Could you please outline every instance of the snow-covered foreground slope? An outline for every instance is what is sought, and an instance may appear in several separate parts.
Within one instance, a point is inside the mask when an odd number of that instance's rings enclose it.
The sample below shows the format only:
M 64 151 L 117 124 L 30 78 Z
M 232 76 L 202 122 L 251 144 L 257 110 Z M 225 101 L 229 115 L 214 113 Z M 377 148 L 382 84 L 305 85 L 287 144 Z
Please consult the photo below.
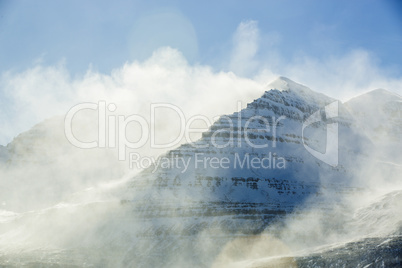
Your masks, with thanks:
M 366 167 L 371 155 L 367 148 L 373 148 L 373 137 L 370 130 L 362 127 L 352 108 L 285 78 L 281 77 L 269 85 L 265 93 L 242 110 L 220 118 L 195 143 L 183 145 L 160 156 L 158 163 L 135 176 L 128 176 L 120 181 L 108 183 L 108 177 L 117 175 L 121 169 L 108 170 L 110 155 L 89 154 L 69 149 L 69 145 L 57 140 L 52 142 L 52 132 L 45 128 L 52 123 L 39 125 L 19 137 L 7 147 L 8 165 L 22 167 L 30 162 L 30 168 L 21 170 L 22 185 L 34 176 L 49 178 L 50 172 L 58 182 L 49 185 L 50 193 L 58 185 L 81 191 L 71 196 L 71 189 L 59 199 L 62 203 L 35 210 L 24 209 L 18 213 L 4 210 L 0 212 L 0 265 L 18 266 L 95 267 L 231 267 L 238 264 L 242 267 L 260 262 L 268 266 L 267 258 L 272 258 L 285 264 L 312 267 L 336 261 L 336 253 L 332 254 L 335 247 L 342 256 L 350 245 L 356 250 L 356 258 L 365 258 L 358 251 L 363 252 L 367 235 L 371 237 L 366 251 L 374 250 L 377 236 L 383 242 L 387 236 L 400 234 L 400 192 L 390 193 L 373 201 L 366 195 L 366 187 L 375 185 L 375 179 L 356 179 Z M 325 154 L 334 141 L 327 141 L 330 125 L 336 125 L 339 140 L 337 163 L 328 163 L 312 155 L 305 147 Z M 66 181 L 67 176 L 79 177 L 80 187 L 75 188 Z M 95 180 L 98 186 L 82 191 L 82 181 L 90 177 L 87 187 Z M 53 165 L 53 170 L 45 169 L 48 160 L 67 164 Z M 318 122 L 306 125 L 310 117 L 318 111 Z M 317 246 L 336 245 L 319 250 L 326 253 L 317 258 Z M 336 116 L 327 109 L 328 105 L 336 105 Z M 27 199 L 31 198 L 23 191 L 13 193 Z M 50 139 L 50 145 L 62 144 L 59 148 L 44 147 Z M 376 170 L 378 161 L 370 161 L 369 165 Z M 401 240 L 396 239 L 393 243 L 399 245 Z M 401 185 L 394 183 L 394 191 Z M 390 177 L 388 182 L 397 182 Z M 393 124 L 384 122 L 389 128 Z M 91 161 L 85 164 L 86 157 Z
M 337 234 L 344 237 L 339 237 L 337 243 L 331 243 L 315 248 L 306 249 L 293 252 L 285 250 L 274 256 L 269 256 L 265 253 L 259 254 L 252 257 L 245 255 L 228 260 L 219 267 L 334 267 L 400 267 L 402 264 L 402 217 L 400 213 L 402 198 L 402 191 L 394 191 L 378 198 L 365 206 L 356 210 L 353 217 L 344 219 L 344 229 Z M 283 248 L 284 241 L 280 244 Z M 278 239 L 275 244 L 279 244 Z
M 357 241 L 347 243 L 324 251 L 316 252 L 304 255 L 296 256 L 276 257 L 272 258 L 254 259 L 232 263 L 230 265 L 221 267 L 257 268 L 258 267 L 270 268 L 285 267 L 306 267 L 310 268 L 327 267 L 357 267 L 361 268 L 366 267 L 401 267 L 402 251 L 402 236 L 393 236 L 389 237 L 367 238 Z
M 139 217 L 139 213 L 116 201 L 73 204 L 62 204 L 45 210 L 16 215 L 6 214 L 0 224 L 1 235 L 0 246 L 0 265 L 59 267 L 70 265 L 74 267 L 253 267 L 304 267 L 317 267 L 353 264 L 352 267 L 363 267 L 371 263 L 388 267 L 399 263 L 402 245 L 401 234 L 402 223 L 398 213 L 387 214 L 387 225 L 383 226 L 381 221 L 373 225 L 370 219 L 374 220 L 381 211 L 380 207 L 399 207 L 401 192 L 396 192 L 386 195 L 354 211 L 344 208 L 341 212 L 330 209 L 321 212 L 299 211 L 286 220 L 275 230 L 269 228 L 260 233 L 246 235 L 222 228 L 219 217 L 203 215 L 178 215 L 179 218 L 163 216 L 155 217 Z M 225 224 L 239 223 L 239 219 L 227 217 Z M 324 245 L 328 235 L 332 237 L 333 242 Z M 320 225 L 314 222 L 317 217 L 321 217 Z M 204 228 L 204 232 L 194 232 L 198 228 Z M 295 246 L 295 238 L 299 244 Z M 367 220 L 367 225 L 362 223 Z

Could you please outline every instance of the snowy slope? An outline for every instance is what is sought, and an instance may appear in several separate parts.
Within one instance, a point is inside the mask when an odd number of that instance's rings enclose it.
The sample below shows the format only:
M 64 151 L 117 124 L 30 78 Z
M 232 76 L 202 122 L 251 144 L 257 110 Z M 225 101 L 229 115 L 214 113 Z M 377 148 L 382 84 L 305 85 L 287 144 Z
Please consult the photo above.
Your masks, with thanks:
M 361 156 L 367 147 L 371 147 L 369 128 L 362 133 L 359 116 L 355 117 L 353 109 L 339 103 L 337 116 L 329 119 L 323 108 L 337 101 L 283 77 L 266 86 L 267 91 L 241 111 L 221 117 L 196 143 L 183 145 L 162 155 L 159 159 L 167 159 L 168 166 L 152 166 L 135 177 L 101 189 L 94 187 L 70 197 L 67 202 L 41 209 L 19 213 L 2 210 L 0 214 L 0 265 L 38 266 L 119 267 L 210 267 L 223 249 L 238 237 L 253 237 L 274 222 L 306 217 L 303 209 L 314 208 L 326 215 L 334 204 L 364 187 L 353 180 L 354 172 L 361 164 Z M 73 189 L 83 190 L 82 180 L 88 179 L 86 185 L 115 176 L 120 169 L 109 170 L 110 164 L 103 162 L 110 157 L 98 159 L 93 155 L 72 149 L 60 139 L 62 133 L 49 133 L 46 126 L 62 122 L 57 120 L 52 123 L 48 121 L 17 137 L 9 146 L 11 165 L 26 167 L 18 175 L 26 190 L 32 189 L 32 178 L 37 179 L 41 188 L 49 182 L 48 192 L 54 192 L 55 186 L 70 188 L 67 178 L 76 177 L 79 187 Z M 393 234 L 398 231 L 400 194 L 395 193 L 370 203 L 358 211 L 348 224 L 339 228 L 370 231 L 363 227 L 365 223 L 392 226 Z M 383 244 L 385 237 L 381 242 L 360 240 L 353 244 L 344 244 L 336 250 L 301 256 L 291 260 L 308 267 L 337 263 L 337 252 L 344 257 L 341 264 L 349 263 L 347 250 L 353 247 L 356 252 L 353 263 L 364 263 L 364 244 L 373 254 L 366 258 L 376 258 L 375 247 Z M 334 167 L 311 155 L 305 145 L 325 153 L 327 124 L 339 124 L 339 163 Z M 246 158 L 251 159 L 265 159 L 272 164 L 268 167 L 239 164 Z M 214 164 L 194 161 L 197 155 L 202 159 L 228 159 L 229 164 L 224 167 Z M 303 137 L 303 124 L 316 111 L 320 111 L 320 121 L 305 128 Z M 189 166 L 174 165 L 178 158 L 188 162 Z M 48 161 L 59 163 L 53 170 L 47 170 Z M 327 226 L 335 226 L 346 219 L 339 218 Z M 42 172 L 45 179 L 54 176 L 57 181 L 41 181 Z M 24 199 L 36 198 L 22 191 Z M 303 241 L 306 228 L 302 226 L 301 231 Z M 384 254 L 388 252 L 386 246 L 380 248 Z M 242 267 L 255 263 L 248 260 Z M 363 102 L 362 107 L 367 110 L 367 102 Z M 393 123 L 382 122 L 391 128 Z M 260 149 L 255 146 L 269 145 Z M 399 121 L 397 116 L 389 119 Z M 279 164 L 284 159 L 284 168 Z M 372 234 L 379 234 L 375 228 Z M 386 103 L 393 98 L 385 98 Z M 88 164 L 84 159 L 92 159 Z M 314 239 L 314 231 L 309 238 Z M 77 170 L 70 170 L 73 165 Z M 339 215 L 346 215 L 345 210 Z
M 402 144 L 402 97 L 395 93 L 382 89 L 377 89 L 361 95 L 346 102 L 345 105 L 355 117 L 357 125 L 369 136 L 373 143 L 379 146 L 387 144 Z
M 153 166 L 131 180 L 132 191 L 145 185 L 154 185 L 158 189 L 166 188 L 170 191 L 185 195 L 194 199 L 207 197 L 212 201 L 238 202 L 251 201 L 262 203 L 290 204 L 301 201 L 310 194 L 318 191 L 322 184 L 335 185 L 351 182 L 349 171 L 358 161 L 357 155 L 362 148 L 365 140 L 351 125 L 352 117 L 339 103 L 339 116 L 332 120 L 339 124 L 339 165 L 333 167 L 312 156 L 304 147 L 303 142 L 320 150 L 325 147 L 326 137 L 326 119 L 307 128 L 303 139 L 302 134 L 303 122 L 313 113 L 333 102 L 333 99 L 313 91 L 286 78 L 281 77 L 268 86 L 262 97 L 248 104 L 246 109 L 227 116 L 223 116 L 205 133 L 201 139 L 193 144 L 185 144 L 163 156 L 161 160 L 170 159 L 171 166 Z M 270 167 L 259 165 L 240 165 L 239 160 L 242 161 L 253 158 L 266 160 L 272 164 Z M 228 159 L 229 164 L 223 168 L 219 165 L 212 165 L 203 159 L 210 159 L 214 157 Z M 176 158 L 190 163 L 187 169 L 173 164 Z
M 275 220 L 281 219 L 296 209 L 313 206 L 325 209 L 342 196 L 360 190 L 353 183 L 353 171 L 359 163 L 359 155 L 366 140 L 351 126 L 352 118 L 343 105 L 339 103 L 339 116 L 330 120 L 339 124 L 339 163 L 335 168 L 314 157 L 305 149 L 303 142 L 313 145 L 325 145 L 326 137 L 326 119 L 309 127 L 303 140 L 302 133 L 303 122 L 312 114 L 335 101 L 331 98 L 313 91 L 286 78 L 281 77 L 268 86 L 262 97 L 248 104 L 246 108 L 238 112 L 222 117 L 194 144 L 186 144 L 161 156 L 161 161 L 165 159 L 172 165 L 164 166 L 152 166 L 129 181 L 128 188 L 121 194 L 124 204 L 143 217 L 159 222 L 161 218 L 167 219 L 159 230 L 175 230 L 190 229 L 196 234 L 214 227 L 229 233 L 258 233 Z M 278 163 L 282 158 L 285 163 L 284 169 L 274 165 L 270 167 L 240 165 L 239 160 L 247 159 L 271 159 L 272 163 Z M 229 165 L 223 166 L 200 163 L 196 159 L 213 159 L 228 159 Z M 189 163 L 186 169 L 181 166 L 174 166 L 178 158 Z M 269 145 L 264 148 L 257 148 L 253 145 Z M 274 125 L 277 121 L 276 132 L 272 132 Z M 282 120 L 276 120 L 283 115 Z
M 402 190 L 397 190 L 386 194 L 374 200 L 364 207 L 357 210 L 353 220 L 356 225 L 356 230 L 365 230 L 365 233 L 371 236 L 379 236 L 402 235 L 402 216 L 401 212 L 402 196 Z
M 330 267 L 401 267 L 402 251 L 402 236 L 394 236 L 390 237 L 385 237 L 365 238 L 360 240 L 347 243 L 326 250 L 303 255 L 274 257 L 268 258 L 252 259 L 231 263 L 227 266 L 223 265 L 219 268 L 240 267 L 255 268 L 260 267 L 271 268 L 300 267 L 307 268 Z
M 400 189 L 402 186 L 401 174 L 402 170 L 402 97 L 392 92 L 382 89 L 377 89 L 356 97 L 345 103 L 345 105 L 355 118 L 354 125 L 359 128 L 361 133 L 367 136 L 371 140 L 371 145 L 366 148 L 368 158 L 359 176 L 362 180 L 371 183 L 371 187 L 386 186 L 391 190 Z

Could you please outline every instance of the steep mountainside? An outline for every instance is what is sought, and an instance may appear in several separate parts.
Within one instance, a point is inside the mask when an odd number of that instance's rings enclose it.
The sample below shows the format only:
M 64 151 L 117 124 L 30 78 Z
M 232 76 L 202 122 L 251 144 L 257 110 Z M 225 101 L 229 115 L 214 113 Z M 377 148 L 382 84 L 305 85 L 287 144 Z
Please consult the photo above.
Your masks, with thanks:
M 351 124 L 353 120 L 343 105 L 324 95 L 315 92 L 286 78 L 282 77 L 270 84 L 262 97 L 251 102 L 245 109 L 227 116 L 222 116 L 196 143 L 183 145 L 159 158 L 159 164 L 152 166 L 132 179 L 124 195 L 125 203 L 132 205 L 139 211 L 148 217 L 185 216 L 193 215 L 206 217 L 211 216 L 240 220 L 235 224 L 238 232 L 241 226 L 247 226 L 247 232 L 258 232 L 274 219 L 292 211 L 297 207 L 307 206 L 311 203 L 325 207 L 325 201 L 328 197 L 350 193 L 357 190 L 352 179 L 353 171 L 359 163 L 359 154 L 367 141 Z M 306 150 L 305 146 L 326 152 L 327 124 L 336 124 L 339 130 L 339 147 L 337 153 L 338 165 L 330 165 L 315 157 Z M 314 112 L 333 104 L 337 105 L 336 115 L 330 117 L 323 109 L 319 115 L 319 121 L 305 127 L 303 132 L 303 124 Z

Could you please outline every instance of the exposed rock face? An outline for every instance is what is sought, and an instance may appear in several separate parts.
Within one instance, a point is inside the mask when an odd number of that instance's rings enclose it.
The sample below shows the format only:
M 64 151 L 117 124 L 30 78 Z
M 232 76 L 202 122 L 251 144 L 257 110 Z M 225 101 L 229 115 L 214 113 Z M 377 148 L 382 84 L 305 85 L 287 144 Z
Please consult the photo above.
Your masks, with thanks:
M 312 204 L 326 206 L 324 200 L 330 194 L 346 194 L 356 190 L 352 177 L 352 171 L 358 164 L 359 159 L 358 155 L 367 141 L 353 126 L 353 118 L 341 103 L 337 103 L 337 115 L 333 118 L 326 118 L 324 110 L 320 121 L 303 128 L 304 122 L 315 112 L 336 101 L 285 78 L 281 77 L 270 85 L 262 97 L 251 102 L 245 109 L 227 116 L 222 116 L 196 143 L 183 145 L 159 158 L 159 162 L 132 179 L 125 194 L 123 203 L 133 205 L 140 214 L 147 217 L 201 217 L 205 227 L 209 226 L 209 217 L 213 217 L 218 223 L 222 218 L 220 228 L 226 228 L 228 219 L 234 222 L 237 229 L 227 228 L 236 232 L 257 233 L 262 230 L 274 219 L 290 213 L 295 209 Z M 339 160 L 337 166 L 332 166 L 316 158 L 305 149 L 305 145 L 325 152 L 327 124 L 337 123 L 339 131 Z

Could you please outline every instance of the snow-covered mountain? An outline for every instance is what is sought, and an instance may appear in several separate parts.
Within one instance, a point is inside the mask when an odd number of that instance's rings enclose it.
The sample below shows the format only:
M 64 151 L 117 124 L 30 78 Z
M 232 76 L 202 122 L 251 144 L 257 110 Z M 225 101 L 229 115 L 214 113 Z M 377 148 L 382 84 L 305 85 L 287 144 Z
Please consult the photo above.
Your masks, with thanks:
M 363 168 L 359 175 L 360 178 L 371 184 L 373 188 L 375 184 L 384 186 L 385 184 L 391 190 L 395 190 L 395 179 L 399 178 L 402 171 L 402 136 L 402 96 L 384 89 L 377 89 L 356 97 L 345 103 L 345 105 L 355 119 L 355 125 L 365 135 L 370 139 L 371 145 L 366 150 L 368 157 Z
M 361 129 L 366 133 L 375 144 L 396 142 L 397 143 L 401 143 L 402 139 L 401 135 L 402 129 L 402 97 L 395 93 L 382 89 L 376 89 L 352 99 L 345 103 L 345 105 L 351 112 L 356 119 L 356 121 Z
M 371 236 L 379 236 L 402 235 L 402 216 L 400 212 L 401 211 L 402 197 L 402 191 L 399 189 L 381 196 L 372 201 L 364 207 L 358 209 L 355 214 L 353 220 L 356 225 L 356 230 L 365 230 L 365 233 Z
M 81 191 L 74 195 L 64 194 L 64 202 L 38 210 L 15 212 L 0 210 L 0 265 L 18 265 L 100 267 L 216 267 L 217 261 L 231 264 L 224 253 L 237 254 L 238 246 L 251 254 L 252 262 L 240 260 L 241 267 L 261 261 L 269 267 L 263 255 L 285 254 L 289 257 L 276 259 L 284 265 L 299 264 L 306 267 L 336 262 L 336 252 L 346 255 L 346 250 L 352 247 L 361 253 L 363 244 L 374 259 L 376 246 L 382 249 L 387 236 L 398 234 L 400 219 L 396 216 L 401 195 L 396 191 L 374 201 L 363 202 L 363 208 L 351 203 L 355 195 L 365 196 L 365 188 L 373 185 L 355 177 L 366 164 L 377 137 L 379 126 L 390 129 L 390 133 L 398 134 L 401 108 L 396 97 L 385 91 L 374 91 L 379 102 L 355 99 L 344 104 L 281 76 L 268 86 L 262 96 L 248 104 L 246 108 L 229 115 L 221 116 L 197 142 L 182 145 L 160 156 L 156 164 L 128 179 Z M 38 124 L 31 130 L 22 134 L 7 146 L 7 165 L 21 167 L 21 174 L 2 173 L 11 178 L 25 178 L 20 185 L 30 185 L 28 180 L 44 177 L 57 178 L 57 183 L 50 184 L 49 192 L 64 185 L 70 176 L 76 178 L 75 182 L 107 181 L 108 177 L 119 176 L 120 168 L 109 170 L 110 154 L 98 155 L 99 151 L 86 152 L 69 146 L 64 137 L 61 119 Z M 300 245 L 308 246 L 347 238 L 357 234 L 356 240 L 344 242 L 339 247 L 293 255 L 292 239 L 298 239 Z M 383 111 L 385 116 L 368 127 L 362 121 Z M 391 230 L 365 228 L 364 223 L 390 225 Z M 383 237 L 365 242 L 364 235 L 378 235 Z M 48 161 L 59 163 L 51 170 L 46 170 Z M 400 239 L 393 239 L 394 246 L 401 248 Z M 35 198 L 23 191 L 20 198 Z M 396 135 L 391 144 L 401 144 Z M 9 194 L 5 191 L 4 199 L 18 193 Z M 356 258 L 364 258 L 363 254 L 356 254 Z M 328 158 L 328 153 L 336 153 Z
M 395 93 L 382 89 L 377 89 L 351 99 L 344 104 L 356 119 L 356 123 L 361 130 L 369 137 L 373 144 L 373 150 L 386 161 L 392 161 L 402 164 L 402 158 L 399 153 L 402 149 L 402 97 Z
M 170 200 L 174 207 L 186 200 L 190 202 L 222 202 L 227 209 L 235 204 L 255 204 L 261 211 L 265 209 L 283 212 L 290 211 L 312 195 L 319 196 L 329 190 L 344 192 L 351 191 L 353 186 L 352 172 L 359 163 L 359 154 L 367 143 L 367 139 L 356 130 L 351 123 L 354 120 L 342 104 L 329 97 L 311 90 L 286 78 L 281 77 L 268 86 L 262 97 L 248 104 L 246 108 L 238 112 L 222 117 L 203 134 L 201 139 L 192 144 L 186 144 L 168 152 L 159 159 L 162 164 L 152 166 L 132 179 L 129 183 L 130 187 L 127 191 L 127 201 L 154 203 L 166 203 L 166 199 Z M 325 152 L 327 123 L 338 123 L 339 135 L 338 164 L 334 167 L 316 158 L 306 150 L 305 145 Z M 315 112 L 335 102 L 337 106 L 337 115 L 333 118 L 325 118 L 303 129 L 303 123 Z M 250 161 L 256 161 L 253 166 Z M 211 159 L 216 160 L 212 164 Z M 224 164 L 219 162 L 225 160 Z

